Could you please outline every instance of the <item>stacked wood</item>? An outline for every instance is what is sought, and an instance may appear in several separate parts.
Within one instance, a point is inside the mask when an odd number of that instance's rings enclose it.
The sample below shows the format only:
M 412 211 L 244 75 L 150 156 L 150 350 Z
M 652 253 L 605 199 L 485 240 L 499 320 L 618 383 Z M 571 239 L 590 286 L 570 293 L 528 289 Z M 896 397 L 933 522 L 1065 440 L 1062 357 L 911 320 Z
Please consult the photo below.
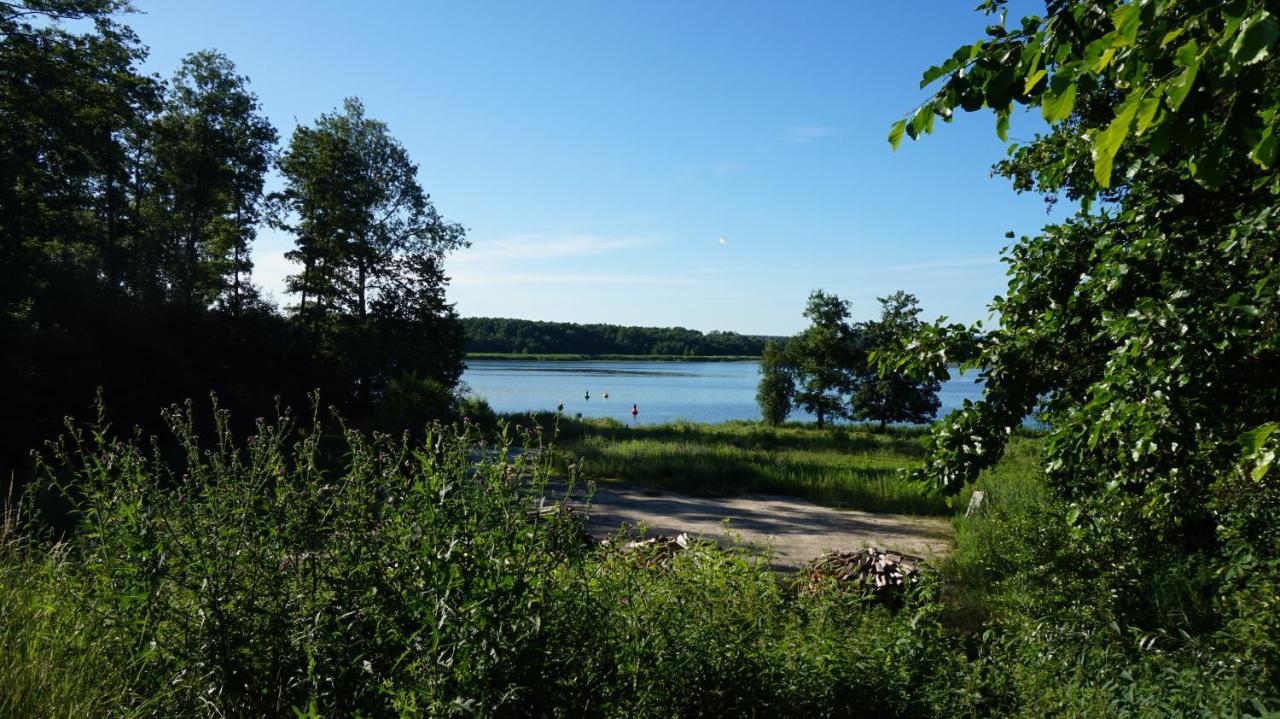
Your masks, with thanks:
M 626 555 L 632 555 L 642 564 L 649 567 L 659 566 L 667 567 L 676 553 L 689 549 L 693 545 L 693 541 L 685 532 L 674 537 L 661 535 L 646 539 L 627 542 L 620 547 L 619 551 Z M 611 541 L 606 539 L 602 544 L 608 546 Z
M 833 578 L 840 587 L 863 587 L 871 589 L 878 597 L 896 596 L 920 575 L 921 558 L 872 548 L 861 550 L 829 553 L 813 561 L 804 572 L 806 583 L 812 590 Z

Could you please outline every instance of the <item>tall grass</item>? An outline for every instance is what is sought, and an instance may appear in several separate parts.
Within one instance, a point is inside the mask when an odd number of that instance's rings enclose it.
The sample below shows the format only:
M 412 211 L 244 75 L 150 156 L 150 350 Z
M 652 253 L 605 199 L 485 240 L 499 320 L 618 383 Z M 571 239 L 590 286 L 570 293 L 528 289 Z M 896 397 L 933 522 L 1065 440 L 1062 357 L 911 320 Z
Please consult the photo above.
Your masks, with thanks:
M 1276 707 L 1275 589 L 1280 572 L 1270 571 L 1221 631 L 1183 635 L 1107 621 L 1115 589 L 1075 555 L 1061 505 L 1039 480 L 1036 442 L 1014 442 L 1012 457 L 978 482 L 988 496 L 984 509 L 958 522 L 958 548 L 940 576 L 928 573 L 896 611 L 829 584 L 798 591 L 745 552 L 702 544 L 671 557 L 588 544 L 568 512 L 529 512 L 546 495 L 553 454 L 490 452 L 473 425 L 429 428 L 424 440 L 367 435 L 332 424 L 259 421 L 255 435 L 237 443 L 220 414 L 209 442 L 198 440 L 190 411 L 173 409 L 169 439 L 118 438 L 100 424 L 76 428 L 46 454 L 44 492 L 33 492 L 22 519 L 7 508 L 0 543 L 0 711 L 6 719 L 70 716 L 588 716 L 615 717 L 732 716 L 1261 716 Z M 797 451 L 826 451 L 832 442 L 904 443 L 911 437 L 796 434 Z M 779 438 L 727 428 L 725 444 L 759 445 Z M 538 435 L 506 437 L 536 447 Z
M 167 411 L 171 439 L 118 439 L 104 426 L 75 427 L 46 457 L 43 521 L 11 527 L 1 563 L 6 654 L 0 661 L 5 717 L 65 715 L 238 716 L 324 715 L 657 716 L 768 714 L 796 707 L 818 716 L 947 714 L 966 700 L 961 692 L 925 681 L 930 675 L 964 669 L 959 644 L 945 640 L 914 646 L 907 638 L 938 623 L 938 612 L 922 587 L 897 615 L 853 593 L 833 589 L 800 595 L 779 583 L 762 560 L 706 544 L 666 561 L 585 543 L 568 513 L 530 514 L 535 502 L 546 501 L 551 454 L 488 452 L 471 424 L 456 430 L 435 425 L 420 442 L 283 420 L 258 423 L 256 433 L 241 444 L 230 435 L 226 415 L 218 414 L 210 443 L 198 440 L 190 410 Z M 536 447 L 536 433 L 518 441 Z
M 95 619 L 69 611 L 62 600 L 69 587 L 65 580 L 66 561 L 63 547 L 38 547 L 21 534 L 19 513 L 13 503 L 0 500 L 0 717 L 84 717 L 105 715 L 123 702 L 123 668 L 107 661 L 86 629 Z

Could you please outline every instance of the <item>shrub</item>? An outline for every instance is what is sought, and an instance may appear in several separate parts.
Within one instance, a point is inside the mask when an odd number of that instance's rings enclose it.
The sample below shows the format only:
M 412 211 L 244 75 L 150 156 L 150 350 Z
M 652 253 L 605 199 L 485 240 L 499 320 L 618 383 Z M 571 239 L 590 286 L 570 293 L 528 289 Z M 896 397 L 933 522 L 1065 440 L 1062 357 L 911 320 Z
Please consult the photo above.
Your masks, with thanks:
M 406 372 L 391 380 L 375 404 L 371 414 L 371 426 L 381 431 L 390 433 L 419 432 L 435 421 L 447 421 L 453 417 L 454 399 L 452 391 L 444 384 L 433 378 L 426 378 Z

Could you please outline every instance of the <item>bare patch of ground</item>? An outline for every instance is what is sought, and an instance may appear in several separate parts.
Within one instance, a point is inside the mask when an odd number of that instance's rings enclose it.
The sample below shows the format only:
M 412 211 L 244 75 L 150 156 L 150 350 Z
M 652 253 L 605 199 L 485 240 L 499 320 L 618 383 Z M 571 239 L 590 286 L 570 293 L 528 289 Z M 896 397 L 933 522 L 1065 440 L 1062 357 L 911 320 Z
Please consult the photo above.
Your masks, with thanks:
M 952 527 L 947 518 L 873 513 L 827 508 L 799 498 L 765 495 L 708 498 L 669 493 L 626 484 L 598 484 L 587 513 L 587 529 L 596 539 L 606 538 L 624 526 L 644 526 L 649 537 L 657 534 L 674 535 L 684 532 L 730 545 L 735 535 L 758 552 L 772 547 L 774 568 L 792 572 L 825 552 L 861 549 L 870 546 L 927 558 L 941 556 L 951 549 Z

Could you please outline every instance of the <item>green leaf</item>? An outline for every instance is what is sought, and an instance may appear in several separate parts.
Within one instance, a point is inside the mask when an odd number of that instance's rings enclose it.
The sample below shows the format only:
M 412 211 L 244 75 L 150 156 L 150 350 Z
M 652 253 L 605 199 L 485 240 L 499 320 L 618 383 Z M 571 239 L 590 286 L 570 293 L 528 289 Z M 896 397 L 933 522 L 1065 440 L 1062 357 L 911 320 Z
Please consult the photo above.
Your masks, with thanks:
M 1070 73 L 1063 69 L 1055 73 L 1050 80 L 1049 87 L 1041 100 L 1042 113 L 1045 120 L 1051 124 L 1055 124 L 1069 116 L 1073 108 L 1076 94 L 1076 87 L 1074 73 Z
M 1040 68 L 1027 77 L 1024 87 L 1024 94 L 1029 94 L 1040 81 L 1040 80 L 1044 78 L 1047 72 L 1045 68 Z
M 1280 423 L 1272 422 L 1260 426 L 1242 434 L 1236 439 L 1248 457 L 1259 452 L 1263 447 L 1270 436 L 1278 429 L 1280 429 Z
M 1138 105 L 1138 109 L 1136 117 L 1136 129 L 1135 134 L 1142 135 L 1151 125 L 1159 108 L 1160 98 L 1162 93 L 1161 89 L 1158 85 L 1154 92 L 1148 96 L 1143 96 Z
M 1091 68 L 1094 73 L 1099 73 L 1109 66 L 1111 62 L 1114 58 L 1116 53 L 1116 48 L 1112 47 L 1108 47 L 1101 55 Z
M 1084 65 L 1096 73 L 1106 66 L 1102 61 L 1104 54 L 1110 49 L 1110 57 L 1106 60 L 1107 64 L 1114 55 L 1113 43 L 1115 42 L 1115 33 L 1109 33 L 1088 44 L 1085 48 L 1082 59 Z
M 1250 65 L 1265 59 L 1269 54 L 1272 47 L 1280 37 L 1280 24 L 1267 10 L 1261 10 L 1243 23 L 1230 52 L 1233 61 L 1242 65 Z
M 1140 23 L 1141 7 L 1136 3 L 1129 3 L 1120 7 L 1112 14 L 1112 18 L 1118 42 L 1121 46 L 1135 44 Z
M 1134 91 L 1122 104 L 1110 125 L 1095 137 L 1093 145 L 1094 170 L 1095 178 L 1102 188 L 1110 188 L 1113 160 L 1128 135 L 1143 94 L 1143 91 Z
M 895 152 L 901 142 L 905 130 L 906 120 L 900 120 L 894 124 L 888 136 L 888 141 Z
M 1198 42 L 1193 38 L 1190 39 L 1175 51 L 1175 64 L 1184 67 L 1198 67 L 1199 61 L 1198 57 L 1199 53 Z
M 933 124 L 935 115 L 930 105 L 926 105 L 918 109 L 911 121 L 912 137 L 913 139 L 921 134 L 927 134 L 932 132 Z
M 1164 83 L 1164 92 L 1169 108 L 1175 111 L 1179 108 L 1193 87 L 1199 66 L 1198 45 L 1192 38 L 1175 52 L 1175 64 L 1184 67 L 1184 71 L 1176 77 Z
M 1272 126 L 1268 126 L 1262 133 L 1258 142 L 1250 152 L 1250 158 L 1264 170 L 1269 170 L 1274 166 L 1277 158 L 1277 141 L 1274 135 Z
M 1163 48 L 1178 38 L 1186 29 L 1184 26 L 1180 26 L 1166 33 L 1162 38 L 1160 45 Z
M 924 72 L 920 82 L 920 86 L 922 89 L 947 73 L 941 66 L 933 66 Z
M 999 111 L 997 115 L 996 132 L 1001 141 L 1008 142 L 1008 130 L 1010 122 L 1011 107 L 1007 107 Z

